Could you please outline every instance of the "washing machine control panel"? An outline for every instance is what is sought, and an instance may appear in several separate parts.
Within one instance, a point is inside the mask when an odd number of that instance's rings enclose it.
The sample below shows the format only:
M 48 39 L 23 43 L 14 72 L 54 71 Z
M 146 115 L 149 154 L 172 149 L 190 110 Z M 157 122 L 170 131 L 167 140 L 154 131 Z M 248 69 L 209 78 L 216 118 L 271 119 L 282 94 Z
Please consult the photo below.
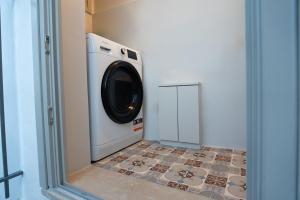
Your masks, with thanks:
M 121 53 L 122 55 L 126 55 L 127 53 L 128 58 L 135 60 L 138 60 L 137 53 L 131 50 L 125 48 L 121 48 Z
M 137 60 L 137 53 L 128 49 L 127 50 L 128 58 L 130 58 L 136 60 Z

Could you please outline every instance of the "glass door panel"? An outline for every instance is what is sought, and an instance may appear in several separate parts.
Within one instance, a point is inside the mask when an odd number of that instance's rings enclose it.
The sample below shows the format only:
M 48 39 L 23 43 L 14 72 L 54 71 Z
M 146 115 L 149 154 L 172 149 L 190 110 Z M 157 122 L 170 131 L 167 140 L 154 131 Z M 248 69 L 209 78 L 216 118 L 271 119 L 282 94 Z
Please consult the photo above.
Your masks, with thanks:
M 1 1 L 0 8 L 0 199 L 20 199 L 21 183 L 21 176 L 23 173 L 20 169 L 20 154 L 19 139 L 18 114 L 18 100 L 17 95 L 16 72 L 14 68 L 14 62 L 16 62 L 14 51 L 15 46 L 14 35 L 23 33 L 14 33 L 14 1 Z

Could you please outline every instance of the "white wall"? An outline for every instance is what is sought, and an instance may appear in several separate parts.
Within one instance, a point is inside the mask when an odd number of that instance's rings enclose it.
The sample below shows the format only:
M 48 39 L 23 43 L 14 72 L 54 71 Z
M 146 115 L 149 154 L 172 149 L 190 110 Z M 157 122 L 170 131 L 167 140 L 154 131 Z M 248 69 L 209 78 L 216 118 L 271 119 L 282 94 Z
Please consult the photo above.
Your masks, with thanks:
M 126 4 L 130 2 L 137 1 L 135 0 L 94 0 L 95 4 L 95 12 L 101 12 L 111 9 L 115 7 L 117 7 L 121 5 Z
M 209 145 L 242 148 L 246 148 L 246 105 L 245 38 L 245 17 L 243 0 L 185 0 L 138 0 L 103 12 L 99 12 L 94 16 L 93 32 L 141 51 L 143 56 L 144 68 L 145 104 L 145 139 L 158 140 L 158 107 L 157 103 L 158 87 L 160 82 L 181 82 L 194 80 L 202 82 L 203 143 Z
M 68 167 L 68 172 L 71 173 L 89 165 L 91 160 L 90 157 L 90 148 L 89 125 L 88 103 L 87 84 L 86 48 L 85 21 L 85 0 L 61 0 L 61 17 L 62 39 L 62 57 L 63 79 L 64 113 L 64 119 L 67 163 Z

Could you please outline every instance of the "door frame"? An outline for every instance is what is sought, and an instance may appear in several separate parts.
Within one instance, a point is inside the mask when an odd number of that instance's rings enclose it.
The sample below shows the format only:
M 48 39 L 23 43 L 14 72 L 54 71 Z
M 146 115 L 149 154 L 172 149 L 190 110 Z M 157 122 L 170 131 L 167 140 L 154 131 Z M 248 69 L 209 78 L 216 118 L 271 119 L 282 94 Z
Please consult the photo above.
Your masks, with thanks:
M 297 74 L 298 78 L 297 91 L 298 92 L 297 97 L 298 106 L 297 113 L 297 120 L 298 124 L 297 128 L 298 136 L 297 143 L 298 141 L 298 146 L 297 150 L 298 154 L 297 163 L 298 163 L 297 168 L 298 169 L 297 174 L 297 199 L 300 199 L 300 12 L 297 12 L 297 56 L 298 54 L 297 61 L 298 69 Z M 296 9 L 300 10 L 300 0 L 297 0 L 296 5 Z
M 60 0 L 41 0 L 37 9 L 39 24 L 39 45 L 38 45 L 40 56 L 35 68 L 35 82 L 37 94 L 36 101 L 38 131 L 44 134 L 39 134 L 38 138 L 40 173 L 40 178 L 43 194 L 53 199 L 67 198 L 70 199 L 97 199 L 97 198 L 69 185 L 62 185 L 65 178 L 64 168 L 65 164 L 63 159 L 64 151 L 61 146 L 64 142 L 62 121 L 63 117 L 61 99 L 62 90 L 61 86 L 61 73 L 57 66 L 60 66 L 61 61 L 60 40 Z M 247 151 L 248 160 L 247 179 L 247 198 L 253 200 L 263 200 L 263 161 L 264 156 L 263 141 L 263 109 L 265 105 L 263 102 L 263 78 L 262 73 L 264 68 L 263 61 L 263 48 L 262 43 L 264 39 L 262 36 L 262 16 L 265 11 L 260 0 L 245 0 L 246 14 L 247 72 L 247 138 L 248 142 Z M 49 44 L 45 39 L 45 35 L 49 35 Z M 300 197 L 300 186 L 297 182 L 297 188 Z M 297 73 L 297 79 L 299 84 L 300 73 Z M 298 113 L 297 118 L 300 125 L 300 118 Z M 300 170 L 298 176 L 298 182 L 300 182 Z M 298 160 L 298 166 L 300 166 L 300 156 Z M 300 92 L 298 86 L 298 100 Z M 299 113 L 300 102 L 297 108 Z M 298 137 L 298 142 L 300 145 L 300 137 Z M 298 0 L 295 1 L 299 7 Z M 296 147 L 299 144 L 292 144 Z M 50 122 L 54 120 L 53 124 Z
M 58 200 L 62 199 L 79 200 L 98 200 L 98 198 L 69 184 L 63 184 L 66 176 L 65 171 L 66 164 L 63 158 L 65 154 L 62 144 L 65 144 L 63 134 L 64 130 L 63 121 L 62 86 L 62 72 L 55 66 L 60 66 L 61 61 L 60 34 L 60 0 L 42 0 L 37 2 L 37 8 L 35 13 L 38 20 L 38 40 L 34 41 L 37 52 L 39 56 L 35 63 L 34 69 L 34 73 L 37 125 L 37 132 L 42 134 L 37 134 L 39 163 L 39 175 L 42 194 L 50 199 Z
M 261 109 L 261 95 L 262 91 L 261 86 L 262 82 L 261 77 L 261 43 L 261 19 L 261 9 L 260 4 L 258 0 L 246 0 L 246 48 L 247 70 L 246 69 L 247 77 L 247 198 L 253 200 L 255 199 L 260 200 L 261 198 L 261 187 L 262 182 L 261 178 L 262 168 L 261 164 L 262 154 L 262 142 L 261 137 L 262 133 L 261 126 L 261 115 L 262 117 Z
M 300 123 L 300 97 L 299 46 L 299 25 L 299 0 L 285 1 L 277 0 L 271 5 L 270 1 L 252 0 L 246 0 L 247 64 L 247 154 L 248 158 L 247 191 L 247 198 L 252 200 L 275 199 L 282 199 L 283 194 L 289 194 L 290 198 L 286 196 L 289 199 L 300 197 L 300 139 L 299 135 Z M 278 113 L 279 108 L 275 106 L 279 103 L 268 98 L 266 93 L 270 94 L 269 90 L 277 90 L 276 85 L 280 91 L 291 88 L 289 95 L 293 101 L 287 101 L 275 92 L 280 102 L 280 107 L 288 107 L 289 111 L 287 118 L 292 116 L 293 125 L 289 130 L 290 141 L 284 140 L 280 143 L 278 134 L 284 135 L 277 130 L 273 133 L 275 139 L 271 139 L 272 144 L 265 140 L 270 139 L 270 123 L 277 127 L 276 123 L 280 123 L 277 116 L 273 117 L 270 114 Z M 274 158 L 272 149 L 286 148 L 287 146 L 292 154 L 287 156 L 283 159 L 292 161 L 284 166 L 289 166 L 289 179 L 290 192 L 284 187 L 284 192 L 282 193 L 273 180 L 277 178 L 270 178 L 270 174 L 274 175 L 273 164 L 278 173 L 279 166 L 285 163 L 274 163 Z M 276 63 L 274 69 L 268 65 L 273 60 L 287 59 L 287 55 L 283 51 L 278 54 L 278 50 L 271 49 L 279 46 L 286 50 L 291 50 L 294 55 L 290 56 L 293 62 L 284 62 L 285 68 Z M 292 21 L 290 26 L 292 34 L 292 39 L 284 37 L 287 32 L 279 32 L 278 27 L 282 28 L 284 21 L 289 17 Z M 283 89 L 279 85 L 272 76 L 277 76 L 283 80 L 287 77 L 278 75 L 280 72 L 291 75 L 287 82 L 282 83 Z M 279 40 L 286 42 L 293 40 L 296 44 L 287 43 L 293 47 L 289 49 L 281 43 L 278 46 Z M 279 19 L 278 15 L 284 19 L 275 25 L 270 24 L 271 18 Z M 281 195 L 270 198 L 271 192 Z M 277 111 L 270 113 L 270 107 Z M 287 64 L 293 63 L 293 66 L 285 65 Z M 281 146 L 275 147 L 279 142 Z M 274 30 L 275 34 L 269 33 Z M 274 186 L 272 189 L 268 184 Z M 270 45 L 272 41 L 275 45 Z M 287 123 L 283 124 L 285 128 Z M 269 55 L 281 57 L 273 57 Z M 284 109 L 284 114 L 287 114 Z M 273 85 L 270 89 L 271 83 Z

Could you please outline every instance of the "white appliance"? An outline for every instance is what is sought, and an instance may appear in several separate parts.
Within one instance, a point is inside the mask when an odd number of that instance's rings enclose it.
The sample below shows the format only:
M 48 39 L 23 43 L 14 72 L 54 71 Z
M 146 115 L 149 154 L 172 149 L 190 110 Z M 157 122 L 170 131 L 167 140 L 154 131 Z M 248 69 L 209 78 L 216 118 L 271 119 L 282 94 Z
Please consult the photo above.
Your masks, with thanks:
M 142 63 L 140 54 L 137 51 L 91 33 L 87 33 L 88 64 L 89 100 L 90 119 L 91 153 L 92 161 L 96 161 L 141 140 L 143 133 L 143 113 L 142 109 L 143 99 L 142 70 Z

